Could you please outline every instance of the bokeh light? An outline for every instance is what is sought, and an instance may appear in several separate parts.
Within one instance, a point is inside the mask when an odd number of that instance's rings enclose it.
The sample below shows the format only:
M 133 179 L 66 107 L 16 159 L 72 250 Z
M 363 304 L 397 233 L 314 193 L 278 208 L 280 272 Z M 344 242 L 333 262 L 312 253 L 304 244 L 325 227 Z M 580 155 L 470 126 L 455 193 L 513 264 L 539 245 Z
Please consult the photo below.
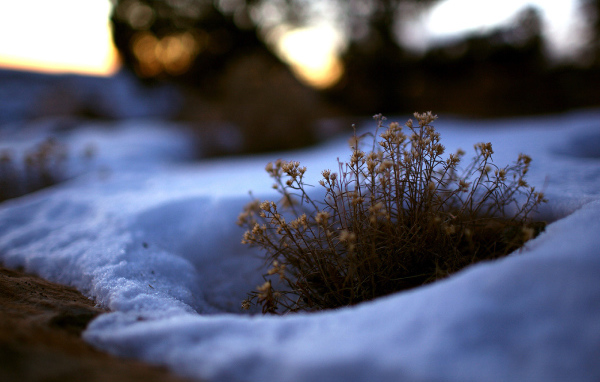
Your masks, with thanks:
M 203 41 L 194 36 L 189 32 L 171 34 L 161 38 L 158 38 L 150 32 L 145 31 L 136 33 L 132 40 L 133 53 L 138 61 L 139 67 L 137 68 L 138 74 L 144 77 L 151 77 L 159 74 L 164 71 L 172 75 L 178 75 L 186 72 L 193 62 L 201 47 L 198 40 Z
M 580 0 L 496 0 L 492 1 L 470 0 L 446 0 L 440 2 L 418 20 L 412 20 L 405 25 L 403 43 L 416 49 L 425 49 L 436 41 L 459 36 L 463 34 L 487 30 L 512 21 L 518 12 L 529 6 L 534 7 L 540 11 L 544 24 L 544 33 L 549 45 L 551 52 L 559 56 L 569 55 L 574 50 L 580 48 L 581 40 L 581 18 L 578 9 Z
M 330 27 L 322 26 L 303 28 L 293 30 L 283 33 L 277 44 L 277 49 L 279 54 L 291 67 L 297 77 L 302 81 L 311 86 L 318 88 L 326 88 L 335 84 L 342 76 L 344 69 L 339 57 L 339 52 L 342 46 L 342 38 L 335 30 Z

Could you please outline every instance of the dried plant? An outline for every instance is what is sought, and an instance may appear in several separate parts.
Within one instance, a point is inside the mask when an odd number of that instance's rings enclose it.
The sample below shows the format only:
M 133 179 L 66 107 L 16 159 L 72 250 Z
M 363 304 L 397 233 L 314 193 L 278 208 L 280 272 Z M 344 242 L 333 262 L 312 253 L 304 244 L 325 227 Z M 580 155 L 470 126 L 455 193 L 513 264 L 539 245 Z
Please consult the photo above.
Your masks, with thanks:
M 48 138 L 29 150 L 21 157 L 7 149 L 0 151 L 0 201 L 21 196 L 58 183 L 66 179 L 66 167 L 68 156 L 68 150 L 66 145 L 53 138 Z M 95 155 L 93 151 L 93 146 L 88 146 L 83 155 L 85 160 L 89 160 Z
M 266 170 L 276 183 L 272 186 L 283 196 L 280 201 L 251 202 L 239 216 L 238 224 L 247 228 L 241 243 L 262 248 L 269 268 L 264 277 L 265 283 L 250 293 L 241 306 L 246 309 L 255 304 L 261 305 L 263 313 L 282 313 L 303 310 L 311 311 L 346 306 L 435 281 L 478 261 L 504 256 L 519 248 L 543 229 L 544 223 L 530 222 L 529 215 L 540 203 L 545 202 L 544 195 L 528 185 L 525 179 L 532 158 L 521 154 L 513 165 L 500 168 L 492 162 L 492 143 L 479 143 L 474 146 L 476 155 L 466 167 L 459 166 L 465 153 L 461 150 L 443 159 L 445 148 L 440 142 L 440 135 L 431 124 L 438 117 L 428 112 L 423 114 L 415 113 L 416 125 L 409 119 L 404 128 L 395 121 L 384 127 L 385 117 L 376 114 L 377 128 L 375 134 L 355 135 L 350 139 L 351 155 L 349 162 L 339 162 L 339 172 L 324 170 L 319 184 L 325 189 L 325 199 L 319 203 L 309 196 L 304 178 L 306 169 L 297 162 L 277 161 L 266 166 Z M 367 152 L 360 148 L 366 144 L 370 145 Z M 274 282 L 281 286 L 275 290 Z

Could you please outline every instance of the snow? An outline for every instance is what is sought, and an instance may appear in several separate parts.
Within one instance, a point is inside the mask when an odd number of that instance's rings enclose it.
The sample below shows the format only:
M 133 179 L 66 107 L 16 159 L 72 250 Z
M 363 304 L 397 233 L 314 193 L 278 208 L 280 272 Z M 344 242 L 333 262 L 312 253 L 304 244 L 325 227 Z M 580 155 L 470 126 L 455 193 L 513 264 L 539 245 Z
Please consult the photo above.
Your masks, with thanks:
M 12 123 L 19 124 L 24 120 L 35 119 L 51 115 L 71 115 L 84 112 L 100 117 L 121 119 L 150 117 L 162 119 L 175 116 L 181 110 L 182 96 L 174 87 L 165 85 L 147 86 L 141 85 L 134 74 L 126 70 L 122 70 L 110 77 L 98 77 L 69 74 L 53 75 L 25 71 L 0 69 L 0 124 Z
M 261 200 L 276 197 L 263 166 L 276 158 L 298 160 L 309 169 L 306 176 L 315 184 L 323 168 L 337 169 L 336 158 L 348 158 L 346 136 L 306 150 L 258 156 L 216 159 L 192 162 L 189 141 L 181 131 L 164 124 L 142 120 L 114 123 L 109 134 L 106 127 L 91 125 L 64 133 L 61 139 L 78 148 L 90 141 L 98 146 L 94 166 L 72 172 L 81 175 L 59 185 L 0 204 L 0 262 L 76 288 L 112 312 L 94 319 L 83 335 L 90 344 L 114 354 L 163 365 L 184 376 L 212 381 L 600 381 L 600 206 L 600 111 L 591 110 L 553 116 L 485 121 L 441 117 L 436 126 L 449 153 L 460 147 L 469 150 L 475 142 L 492 141 L 495 164 L 509 164 L 522 151 L 533 158 L 528 182 L 546 193 L 549 202 L 540 209 L 538 217 L 551 222 L 544 233 L 507 258 L 475 265 L 443 281 L 355 306 L 328 312 L 277 317 L 245 314 L 239 309 L 242 298 L 261 281 L 261 262 L 256 252 L 240 245 L 242 230 L 233 223 L 252 192 Z M 9 144 L 26 138 L 7 135 L 1 139 Z M 373 121 L 361 125 L 373 127 Z

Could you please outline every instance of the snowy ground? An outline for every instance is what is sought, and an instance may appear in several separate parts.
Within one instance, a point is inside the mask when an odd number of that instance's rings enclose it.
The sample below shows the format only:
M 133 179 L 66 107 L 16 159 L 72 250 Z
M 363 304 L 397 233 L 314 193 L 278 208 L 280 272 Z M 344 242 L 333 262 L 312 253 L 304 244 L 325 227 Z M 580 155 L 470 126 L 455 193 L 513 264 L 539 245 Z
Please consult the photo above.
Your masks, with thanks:
M 240 242 L 242 231 L 234 223 L 251 190 L 261 199 L 274 197 L 264 165 L 277 158 L 300 160 L 315 183 L 322 168 L 336 169 L 336 157 L 348 158 L 346 137 L 303 151 L 248 157 L 190 162 L 191 149 L 182 135 L 143 120 L 118 123 L 111 134 L 93 125 L 61 136 L 75 148 L 93 141 L 99 154 L 85 174 L 52 188 L 0 204 L 0 261 L 9 267 L 22 267 L 47 279 L 74 286 L 112 312 L 95 319 L 83 335 L 93 345 L 117 355 L 162 364 L 185 376 L 215 381 L 600 381 L 600 118 L 600 111 L 586 111 L 557 116 L 481 122 L 441 117 L 436 125 L 449 152 L 461 147 L 469 150 L 475 142 L 492 141 L 495 164 L 509 164 L 523 151 L 534 158 L 528 179 L 551 200 L 539 211 L 539 217 L 552 222 L 545 232 L 519 252 L 501 260 L 476 265 L 442 282 L 337 311 L 273 317 L 243 315 L 239 309 L 242 298 L 260 282 L 261 264 Z M 3 144 L 23 143 L 26 138 L 4 135 Z

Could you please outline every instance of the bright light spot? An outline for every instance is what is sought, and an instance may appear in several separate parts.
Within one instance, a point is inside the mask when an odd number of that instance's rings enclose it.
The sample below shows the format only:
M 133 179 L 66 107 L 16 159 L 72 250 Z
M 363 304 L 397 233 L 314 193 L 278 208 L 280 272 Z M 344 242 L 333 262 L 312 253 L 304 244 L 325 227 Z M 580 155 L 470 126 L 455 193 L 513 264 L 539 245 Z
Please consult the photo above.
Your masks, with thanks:
M 485 1 L 461 0 L 448 0 L 433 9 L 428 18 L 427 22 L 427 26 L 432 36 L 450 35 L 459 33 L 492 27 L 506 22 L 520 9 L 526 4 L 521 0 Z
M 319 88 L 326 88 L 335 84 L 341 77 L 343 73 L 343 66 L 338 56 L 343 44 L 341 36 L 331 27 L 320 26 L 298 29 L 287 32 L 278 40 L 277 47 L 280 57 L 289 64 L 296 75 L 300 80 L 311 86 Z
M 118 68 L 119 64 L 116 50 L 112 43 L 109 19 L 111 6 L 108 0 L 17 0 L 0 2 L 0 63 L 0 67 L 56 73 L 74 73 L 98 75 L 112 75 Z
M 175 34 L 169 35 L 159 39 L 150 32 L 138 32 L 132 39 L 133 52 L 139 63 L 137 70 L 138 74 L 145 77 L 155 76 L 164 71 L 172 75 L 178 75 L 186 72 L 193 62 L 200 49 L 200 46 L 196 38 L 189 32 Z
M 420 20 L 414 20 L 405 28 L 403 41 L 415 48 L 421 49 L 425 48 L 437 39 L 456 36 L 470 32 L 483 31 L 497 27 L 513 20 L 519 11 L 528 6 L 532 6 L 539 10 L 545 26 L 544 32 L 553 50 L 563 50 L 571 47 L 576 34 L 577 12 L 578 0 L 562 0 L 558 1 L 546 0 L 495 0 L 491 1 L 473 0 L 446 0 L 436 6 Z

